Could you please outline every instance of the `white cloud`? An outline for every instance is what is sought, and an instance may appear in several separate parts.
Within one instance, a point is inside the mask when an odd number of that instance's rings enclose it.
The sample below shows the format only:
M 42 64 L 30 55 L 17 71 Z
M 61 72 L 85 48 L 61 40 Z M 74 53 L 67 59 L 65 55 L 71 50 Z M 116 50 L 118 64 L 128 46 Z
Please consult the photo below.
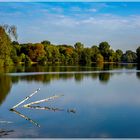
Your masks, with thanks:
M 4 11 L 0 13 L 1 19 L 1 23 L 6 23 L 13 24 L 17 25 L 19 34 L 19 42 L 37 42 L 46 39 L 50 40 L 50 41 L 58 44 L 59 43 L 63 44 L 64 43 L 73 44 L 77 41 L 81 41 L 87 46 L 91 46 L 91 45 L 100 43 L 102 41 L 107 41 L 111 44 L 114 49 L 120 48 L 124 50 L 129 49 L 136 49 L 140 44 L 139 35 L 140 37 L 140 15 L 120 16 L 115 15 L 111 14 L 91 14 L 84 12 L 79 13 L 74 11 L 86 10 L 91 11 L 91 8 L 95 12 L 102 7 L 109 6 L 103 3 L 95 5 L 93 5 L 97 8 L 91 7 L 88 9 L 82 9 L 77 6 L 73 6 L 70 10 L 75 13 L 67 13 L 69 14 L 63 13 L 64 9 L 58 6 L 54 7 L 48 6 L 48 8 L 41 4 L 33 3 L 31 5 L 36 7 L 31 10 L 28 8 L 23 12 L 18 10 L 11 12 L 4 12 Z M 26 5 L 16 5 L 18 6 L 13 5 L 15 9 L 20 6 L 20 9 L 27 7 Z M 13 20 L 8 17 L 12 17 L 15 19 Z M 36 19 L 35 17 L 36 14 Z
M 35 42 L 44 40 L 45 39 L 49 39 L 51 42 L 59 44 L 67 43 L 73 45 L 76 41 L 80 41 L 84 43 L 87 46 L 91 46 L 91 45 L 100 43 L 102 41 L 107 41 L 111 44 L 113 49 L 121 48 L 125 51 L 127 49 L 132 49 L 132 50 L 139 46 L 140 42 L 139 38 L 140 34 L 140 16 L 136 16 L 122 17 L 111 15 L 105 15 L 91 16 L 86 18 L 78 17 L 79 18 L 57 14 L 46 14 L 46 16 L 42 19 L 38 19 L 34 21 L 34 32 L 33 32 L 32 28 L 29 28 L 33 25 L 29 25 L 26 33 L 26 39 L 30 40 Z M 23 42 L 25 38 L 23 38 L 25 29 L 24 29 L 20 39 Z M 40 28 L 38 30 L 38 26 L 39 24 Z

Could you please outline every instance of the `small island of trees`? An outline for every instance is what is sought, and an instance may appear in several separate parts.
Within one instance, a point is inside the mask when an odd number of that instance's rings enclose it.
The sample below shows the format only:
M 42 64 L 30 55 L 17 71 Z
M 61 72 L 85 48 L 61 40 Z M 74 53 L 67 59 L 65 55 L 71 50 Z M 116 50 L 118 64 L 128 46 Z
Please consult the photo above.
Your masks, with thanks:
M 94 45 L 89 48 L 84 46 L 85 45 L 80 42 L 76 42 L 73 46 L 65 44 L 59 45 L 55 45 L 51 43 L 51 42 L 47 40 L 43 41 L 40 43 L 31 43 L 21 44 L 16 41 L 11 41 L 14 39 L 12 38 L 17 39 L 16 28 L 15 26 L 3 25 L 5 26 L 0 26 L 0 66 L 5 66 L 23 63 L 26 64 L 36 63 L 41 64 L 54 64 L 58 63 L 63 64 L 80 64 L 82 65 L 94 63 L 105 63 L 103 62 L 110 63 L 140 63 L 140 47 L 137 48 L 135 53 L 134 51 L 128 50 L 124 53 L 121 49 L 113 50 L 109 43 L 105 41 L 100 43 L 99 46 Z

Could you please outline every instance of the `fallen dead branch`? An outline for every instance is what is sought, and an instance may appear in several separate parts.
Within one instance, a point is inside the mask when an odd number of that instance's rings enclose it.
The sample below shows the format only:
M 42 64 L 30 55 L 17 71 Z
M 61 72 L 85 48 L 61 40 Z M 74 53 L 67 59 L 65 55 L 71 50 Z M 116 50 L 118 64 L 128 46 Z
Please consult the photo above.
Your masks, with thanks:
M 58 111 L 65 111 L 63 109 L 55 108 L 47 107 L 35 106 L 26 106 L 25 108 L 33 109 L 42 110 L 55 111 L 53 112 Z
M 27 120 L 38 127 L 40 127 L 40 125 L 39 124 L 28 117 L 13 109 L 9 110 L 15 113 L 26 120 Z
M 33 102 L 32 102 L 28 104 L 23 105 L 22 107 L 26 107 L 26 109 L 29 105 L 30 106 L 34 104 L 38 104 L 43 102 L 47 102 L 54 99 L 58 98 L 62 96 L 65 96 L 63 95 L 54 95 L 56 96 L 52 96 L 48 98 L 40 100 Z
M 56 108 L 48 107 L 34 106 L 26 106 L 25 108 L 33 109 L 42 110 L 55 111 L 53 112 L 58 111 L 67 111 L 69 113 L 74 113 L 75 115 L 76 111 L 75 109 L 67 109 L 67 110 Z
M 12 107 L 12 109 L 14 109 L 25 102 L 26 101 L 34 95 L 41 89 L 39 87 L 37 90 L 30 95 L 28 96 L 23 100 L 19 103 Z
M 45 99 L 40 100 L 28 103 L 29 104 L 25 104 L 21 107 L 32 109 L 45 110 L 52 111 L 56 112 L 54 111 L 65 111 L 69 113 L 75 113 L 77 112 L 73 109 L 67 109 L 67 110 L 56 108 L 48 107 L 34 106 L 32 105 L 39 104 L 44 102 L 48 102 L 48 101 L 56 99 L 62 96 L 65 96 L 63 95 L 56 95 L 49 97 Z M 10 111 L 14 112 L 15 113 L 26 120 L 27 120 L 38 127 L 40 127 L 40 125 L 36 122 L 26 116 L 15 110 L 15 108 L 16 108 L 32 97 L 34 95 L 41 89 L 39 87 L 37 90 L 32 93 L 32 94 L 28 96 L 23 100 L 11 108 Z M 0 123 L 5 123 L 7 122 L 1 121 Z

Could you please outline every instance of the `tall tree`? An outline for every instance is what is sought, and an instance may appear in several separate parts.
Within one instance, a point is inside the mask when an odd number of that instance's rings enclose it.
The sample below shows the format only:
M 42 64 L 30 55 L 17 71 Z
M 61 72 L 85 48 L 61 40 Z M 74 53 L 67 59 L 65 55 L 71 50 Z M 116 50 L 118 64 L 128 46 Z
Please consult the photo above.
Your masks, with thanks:
M 30 44 L 29 47 L 30 48 L 29 51 L 29 56 L 32 61 L 39 62 L 37 61 L 41 58 L 39 57 L 44 57 L 45 56 L 45 52 L 44 47 L 42 44 L 38 43 L 34 44 Z
M 13 62 L 12 61 L 10 58 L 11 46 L 11 41 L 9 37 L 6 33 L 4 28 L 1 26 L 0 27 L 0 65 L 3 66 L 9 65 Z
M 136 50 L 137 58 L 137 62 L 140 63 L 140 45 Z
M 91 49 L 89 48 L 84 48 L 82 52 L 81 51 L 80 63 L 83 64 L 90 64 L 91 62 Z
M 123 60 L 124 62 L 133 63 L 137 61 L 137 57 L 136 53 L 130 50 L 127 50 L 125 54 L 123 54 Z
M 80 50 L 78 49 L 83 49 L 84 48 L 84 44 L 83 44 L 80 42 L 76 42 L 74 46 L 76 48 L 74 49 Z
M 91 47 L 91 60 L 92 62 L 96 62 L 97 53 L 98 55 L 100 52 L 98 46 L 95 46 L 95 45 Z
M 109 42 L 102 42 L 99 44 L 99 48 L 100 52 L 104 58 L 105 61 L 109 61 L 109 58 L 110 46 L 108 43 Z
M 123 54 L 122 50 L 118 49 L 117 49 L 115 53 L 115 61 L 117 62 L 121 62 Z

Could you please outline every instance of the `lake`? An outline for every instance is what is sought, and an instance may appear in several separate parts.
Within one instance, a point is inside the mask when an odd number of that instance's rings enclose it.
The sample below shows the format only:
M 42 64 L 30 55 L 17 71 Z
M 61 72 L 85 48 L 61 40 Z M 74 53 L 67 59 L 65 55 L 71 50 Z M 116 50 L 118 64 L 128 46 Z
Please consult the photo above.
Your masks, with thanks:
M 60 65 L 52 66 L 21 66 L 2 68 L 0 70 L 0 137 L 13 138 L 91 138 L 107 137 L 116 138 L 135 138 L 140 137 L 140 67 L 135 64 L 103 64 L 97 65 L 93 64 L 92 66 L 58 66 Z M 55 95 L 65 95 L 58 98 L 50 100 L 39 104 L 35 104 L 27 108 L 21 106 L 28 103 L 44 99 Z M 17 107 L 14 111 L 10 111 L 11 108 L 38 89 L 39 88 L 41 90 L 21 105 Z

